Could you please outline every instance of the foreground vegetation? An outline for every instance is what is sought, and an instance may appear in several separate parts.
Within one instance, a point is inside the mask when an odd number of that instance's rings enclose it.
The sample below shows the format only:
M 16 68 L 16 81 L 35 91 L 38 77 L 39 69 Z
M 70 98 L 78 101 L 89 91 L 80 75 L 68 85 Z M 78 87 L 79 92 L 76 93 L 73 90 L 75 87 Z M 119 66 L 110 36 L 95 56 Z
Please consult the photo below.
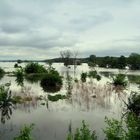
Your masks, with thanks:
M 140 114 L 139 110 L 140 104 L 140 94 L 138 93 L 134 93 L 136 94 L 133 94 L 129 97 L 128 102 L 126 107 L 127 111 L 125 116 L 119 121 L 115 119 L 110 119 L 106 117 L 105 118 L 106 127 L 103 130 L 105 137 L 106 140 L 139 140 L 140 138 Z M 70 124 L 68 135 L 66 139 L 69 140 L 98 140 L 98 137 L 96 136 L 96 132 L 90 130 L 88 125 L 84 122 L 86 121 L 82 121 L 82 125 L 81 128 L 77 128 L 73 134 L 71 126 Z M 33 128 L 32 125 L 30 126 L 25 126 L 25 127 L 21 129 L 19 136 L 15 137 L 14 140 L 33 140 L 33 138 L 31 136 L 31 132 Z

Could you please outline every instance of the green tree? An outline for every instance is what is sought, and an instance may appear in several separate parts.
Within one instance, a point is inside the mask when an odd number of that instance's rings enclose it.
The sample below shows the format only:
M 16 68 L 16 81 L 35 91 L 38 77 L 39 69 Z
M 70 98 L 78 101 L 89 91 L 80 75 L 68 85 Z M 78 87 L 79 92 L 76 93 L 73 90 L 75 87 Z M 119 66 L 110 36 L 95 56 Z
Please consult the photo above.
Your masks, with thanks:
M 131 69 L 134 70 L 140 70 L 140 54 L 134 53 L 133 53 L 129 56 L 128 61 L 129 64 Z

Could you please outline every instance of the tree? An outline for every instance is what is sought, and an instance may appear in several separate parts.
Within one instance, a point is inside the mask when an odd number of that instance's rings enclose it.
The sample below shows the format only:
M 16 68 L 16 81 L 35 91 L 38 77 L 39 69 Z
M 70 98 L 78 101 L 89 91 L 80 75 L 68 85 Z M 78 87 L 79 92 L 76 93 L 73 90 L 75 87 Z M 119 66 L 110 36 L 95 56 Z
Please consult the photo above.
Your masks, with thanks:
M 125 68 L 126 64 L 126 60 L 125 56 L 120 56 L 118 59 L 118 65 L 117 63 L 118 67 L 118 68 L 123 69 Z
M 133 53 L 129 56 L 128 61 L 129 64 L 131 69 L 135 70 L 136 68 L 136 70 L 140 70 L 140 54 L 134 53 Z
M 60 53 L 62 60 L 63 61 L 65 66 L 68 67 L 69 64 L 70 66 L 70 59 L 72 56 L 72 52 L 69 50 L 65 50 L 67 51 L 61 51 Z

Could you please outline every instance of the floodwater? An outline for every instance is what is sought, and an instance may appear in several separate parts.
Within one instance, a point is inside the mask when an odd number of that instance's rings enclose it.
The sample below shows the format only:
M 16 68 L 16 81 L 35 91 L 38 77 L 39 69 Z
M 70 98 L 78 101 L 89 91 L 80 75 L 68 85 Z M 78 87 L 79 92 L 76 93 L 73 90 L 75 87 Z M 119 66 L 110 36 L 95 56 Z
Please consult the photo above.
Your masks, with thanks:
M 40 85 L 40 81 L 31 81 L 24 78 L 24 86 L 18 85 L 16 81 L 16 77 L 10 75 L 6 75 L 0 80 L 0 84 L 11 83 L 10 90 L 12 91 L 12 95 L 16 95 L 28 97 L 29 95 L 33 99 L 21 104 L 17 104 L 13 110 L 12 108 L 12 113 L 9 118 L 4 117 L 5 121 L 0 123 L 0 140 L 11 140 L 19 133 L 19 129 L 26 124 L 35 124 L 33 131 L 33 136 L 35 140 L 66 140 L 68 132 L 69 126 L 71 126 L 73 131 L 78 127 L 80 127 L 83 119 L 88 124 L 91 130 L 95 130 L 97 135 L 100 140 L 104 139 L 104 135 L 101 129 L 105 127 L 104 118 L 106 116 L 110 118 L 114 118 L 121 119 L 122 114 L 125 110 L 125 106 L 124 101 L 128 102 L 127 101 L 128 96 L 130 95 L 131 91 L 139 91 L 139 85 L 135 83 L 135 77 L 140 76 L 140 71 L 132 71 L 126 70 L 120 71 L 116 69 L 95 68 L 103 78 L 100 81 L 88 79 L 86 83 L 82 83 L 80 80 L 80 75 L 82 72 L 86 72 L 90 70 L 87 64 L 83 64 L 77 67 L 75 73 L 73 65 L 68 69 L 64 67 L 63 63 L 54 63 L 52 66 L 58 70 L 64 81 L 63 86 L 59 92 L 53 93 L 46 93 Z M 124 90 L 114 89 L 111 84 L 111 76 L 116 74 L 120 72 L 128 75 L 128 80 L 133 79 Z M 55 101 L 48 100 L 48 94 L 53 96 L 57 94 L 66 95 L 67 91 L 68 91 L 67 78 L 68 73 L 74 79 L 78 79 L 78 82 L 71 81 L 71 98 Z M 1 62 L 0 67 L 4 68 L 6 72 L 15 71 L 14 64 L 15 63 Z M 41 97 L 39 96 L 43 97 L 43 100 L 37 100 L 36 97 Z M 48 65 L 41 62 L 47 69 Z M 20 65 L 24 66 L 27 64 L 23 63 Z

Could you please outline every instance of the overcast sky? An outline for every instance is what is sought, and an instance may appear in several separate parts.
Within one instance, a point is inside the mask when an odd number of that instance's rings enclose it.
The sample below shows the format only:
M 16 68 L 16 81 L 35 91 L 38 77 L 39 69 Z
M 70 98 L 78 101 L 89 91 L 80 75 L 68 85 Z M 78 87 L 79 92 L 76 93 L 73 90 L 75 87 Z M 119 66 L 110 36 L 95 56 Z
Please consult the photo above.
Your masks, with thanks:
M 5 59 L 46 59 L 55 57 L 59 57 L 59 53 L 60 51 L 69 49 L 70 50 L 79 52 L 79 57 L 89 56 L 90 54 L 94 54 L 98 56 L 115 55 L 113 56 L 124 55 L 128 55 L 132 52 L 140 53 L 140 0 L 0 0 L 0 60 Z

